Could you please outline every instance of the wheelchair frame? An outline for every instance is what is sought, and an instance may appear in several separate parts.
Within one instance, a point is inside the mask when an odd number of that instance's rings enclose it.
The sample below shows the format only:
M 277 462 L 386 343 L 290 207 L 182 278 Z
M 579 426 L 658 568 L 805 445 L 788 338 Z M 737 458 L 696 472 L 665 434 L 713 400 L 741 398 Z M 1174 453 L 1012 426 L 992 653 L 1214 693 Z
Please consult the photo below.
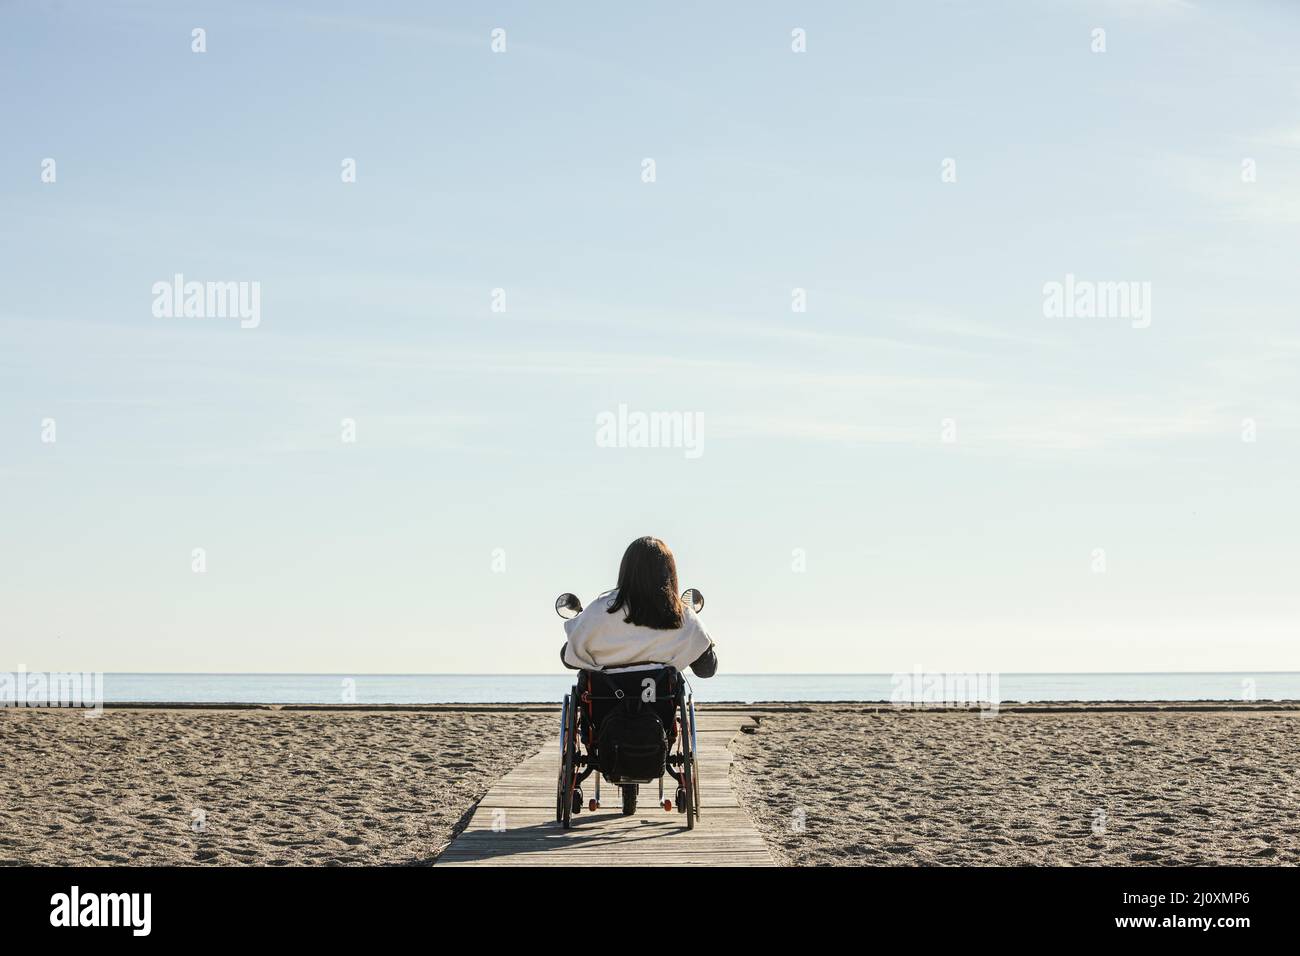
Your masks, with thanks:
M 596 774 L 595 795 L 589 802 L 588 809 L 593 812 L 600 808 L 600 774 L 595 742 L 598 730 L 593 719 L 593 700 L 619 698 L 592 694 L 590 674 L 584 671 L 569 693 L 564 696 L 561 712 L 560 763 L 557 784 L 556 820 L 566 829 L 571 827 L 572 817 L 583 809 L 580 785 L 589 775 Z M 676 739 L 666 755 L 665 773 L 673 778 L 686 799 L 678 802 L 677 811 L 685 813 L 687 829 L 693 829 L 700 812 L 697 737 L 693 696 L 683 675 L 678 671 L 673 700 L 676 723 Z M 640 784 L 654 782 L 648 781 L 621 781 L 615 784 L 621 791 L 623 816 L 636 813 L 636 800 Z M 586 709 L 592 742 L 584 747 L 579 734 L 579 711 L 584 705 Z M 660 804 L 667 811 L 673 810 L 673 801 L 663 798 L 663 774 L 658 777 Z

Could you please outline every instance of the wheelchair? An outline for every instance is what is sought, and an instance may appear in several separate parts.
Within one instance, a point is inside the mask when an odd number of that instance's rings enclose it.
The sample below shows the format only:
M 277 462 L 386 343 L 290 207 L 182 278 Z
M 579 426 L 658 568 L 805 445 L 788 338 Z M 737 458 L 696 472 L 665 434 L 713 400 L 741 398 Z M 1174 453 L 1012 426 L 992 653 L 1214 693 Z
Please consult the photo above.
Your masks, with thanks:
M 579 672 L 578 681 L 564 698 L 561 712 L 560 761 L 557 785 L 556 820 L 568 829 L 573 817 L 584 810 L 582 783 L 595 774 L 595 796 L 585 805 L 592 813 L 599 809 L 601 778 L 620 789 L 622 815 L 635 814 L 640 786 L 658 782 L 660 806 L 684 814 L 687 829 L 693 829 L 700 812 L 695 711 L 691 690 L 684 676 L 673 667 L 648 665 L 638 668 Z M 677 784 L 675 800 L 664 798 L 664 776 L 670 776 Z

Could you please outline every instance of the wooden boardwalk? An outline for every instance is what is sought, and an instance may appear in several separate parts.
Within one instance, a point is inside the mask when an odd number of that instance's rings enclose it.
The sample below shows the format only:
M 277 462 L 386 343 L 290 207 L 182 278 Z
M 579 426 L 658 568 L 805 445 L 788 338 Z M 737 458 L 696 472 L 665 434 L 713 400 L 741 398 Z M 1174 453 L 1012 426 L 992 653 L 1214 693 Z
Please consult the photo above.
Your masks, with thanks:
M 559 764 L 558 732 L 544 748 L 501 779 L 481 800 L 467 827 L 435 861 L 440 866 L 685 866 L 689 865 L 772 866 L 772 857 L 731 788 L 729 776 L 732 754 L 728 744 L 751 719 L 743 713 L 700 713 L 697 718 L 698 760 L 701 779 L 701 814 L 693 831 L 686 830 L 684 813 L 666 812 L 657 804 L 658 786 L 642 784 L 637 814 L 622 817 L 618 788 L 602 783 L 601 809 L 593 813 L 586 809 L 575 817 L 568 831 L 555 821 L 555 790 Z M 584 797 L 594 797 L 595 775 L 583 782 Z M 670 777 L 665 779 L 665 796 L 674 798 L 676 786 Z

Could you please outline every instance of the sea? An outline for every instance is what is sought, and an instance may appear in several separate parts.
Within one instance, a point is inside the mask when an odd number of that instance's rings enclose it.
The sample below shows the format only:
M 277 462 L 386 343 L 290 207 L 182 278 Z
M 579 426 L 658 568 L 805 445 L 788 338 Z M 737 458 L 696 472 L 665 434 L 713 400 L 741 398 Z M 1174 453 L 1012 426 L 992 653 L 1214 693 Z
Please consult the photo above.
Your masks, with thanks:
M 1003 702 L 1097 701 L 1300 700 L 1300 672 L 1197 672 L 1193 673 L 1015 673 L 949 676 L 958 693 L 977 691 L 981 696 L 964 698 L 941 692 L 944 675 L 888 674 L 727 674 L 689 681 L 698 702 L 992 700 Z M 573 674 L 414 674 L 106 673 L 103 678 L 104 702 L 152 702 L 326 704 L 522 703 L 558 702 L 573 683 Z

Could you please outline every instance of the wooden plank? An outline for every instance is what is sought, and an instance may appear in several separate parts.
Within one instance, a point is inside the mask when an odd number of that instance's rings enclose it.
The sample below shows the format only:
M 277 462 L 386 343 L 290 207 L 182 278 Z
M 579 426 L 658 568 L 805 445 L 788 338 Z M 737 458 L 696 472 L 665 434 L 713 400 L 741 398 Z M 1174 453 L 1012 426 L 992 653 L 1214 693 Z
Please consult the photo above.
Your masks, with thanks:
M 772 857 L 730 786 L 731 741 L 752 719 L 742 712 L 709 713 L 700 709 L 697 730 L 701 812 L 693 831 L 687 831 L 685 814 L 664 811 L 658 804 L 658 786 L 642 784 L 637 814 L 622 816 L 617 786 L 602 784 L 602 808 L 575 815 L 569 831 L 555 821 L 555 788 L 560 758 L 558 733 L 541 749 L 500 780 L 481 800 L 464 831 L 442 852 L 435 865 L 546 866 L 772 866 Z M 593 776 L 583 783 L 585 797 L 595 797 Z M 665 795 L 673 799 L 677 785 L 666 777 Z

